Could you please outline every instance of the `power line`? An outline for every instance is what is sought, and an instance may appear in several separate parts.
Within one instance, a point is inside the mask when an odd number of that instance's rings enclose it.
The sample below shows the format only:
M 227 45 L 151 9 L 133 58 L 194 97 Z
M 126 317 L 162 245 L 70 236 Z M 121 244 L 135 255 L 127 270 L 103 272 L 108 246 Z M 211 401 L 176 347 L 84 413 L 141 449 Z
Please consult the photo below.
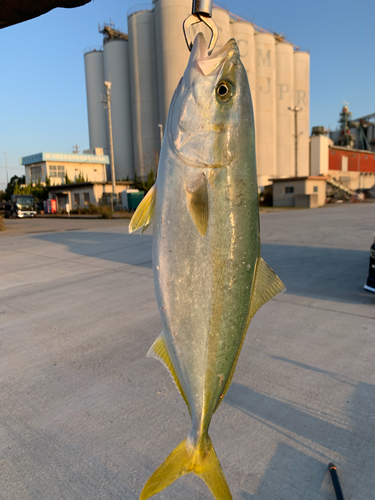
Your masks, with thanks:
M 11 169 L 20 169 L 25 170 L 21 167 L 10 167 L 9 165 L 8 169 L 10 170 Z M 6 169 L 7 167 L 4 166 L 0 166 L 0 168 Z

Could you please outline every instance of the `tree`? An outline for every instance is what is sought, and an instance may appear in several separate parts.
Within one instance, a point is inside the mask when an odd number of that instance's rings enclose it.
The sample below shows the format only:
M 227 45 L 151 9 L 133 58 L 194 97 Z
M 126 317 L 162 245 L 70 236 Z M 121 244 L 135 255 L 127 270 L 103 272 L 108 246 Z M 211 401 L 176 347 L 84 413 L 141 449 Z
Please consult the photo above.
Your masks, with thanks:
M 81 171 L 80 171 L 78 176 L 76 178 L 75 182 L 80 183 L 84 183 L 85 181 L 85 179 Z
M 7 186 L 5 191 L 6 197 L 6 199 L 10 200 L 10 197 L 13 195 L 17 185 L 26 184 L 25 175 L 21 176 L 14 175 L 10 180 Z

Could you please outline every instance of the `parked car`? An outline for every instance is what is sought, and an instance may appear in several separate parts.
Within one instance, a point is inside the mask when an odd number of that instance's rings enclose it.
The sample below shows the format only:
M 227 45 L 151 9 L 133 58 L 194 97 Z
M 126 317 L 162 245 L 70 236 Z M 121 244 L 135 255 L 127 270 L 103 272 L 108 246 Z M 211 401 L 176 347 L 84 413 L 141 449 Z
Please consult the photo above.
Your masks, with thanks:
M 369 270 L 365 286 L 364 285 L 365 290 L 375 293 L 375 236 L 374 238 L 374 242 L 370 249 L 370 255 Z
M 8 218 L 12 216 L 21 218 L 26 217 L 34 217 L 36 214 L 36 203 L 34 197 L 30 195 L 11 195 L 11 201 L 5 203 L 5 208 L 4 217 Z

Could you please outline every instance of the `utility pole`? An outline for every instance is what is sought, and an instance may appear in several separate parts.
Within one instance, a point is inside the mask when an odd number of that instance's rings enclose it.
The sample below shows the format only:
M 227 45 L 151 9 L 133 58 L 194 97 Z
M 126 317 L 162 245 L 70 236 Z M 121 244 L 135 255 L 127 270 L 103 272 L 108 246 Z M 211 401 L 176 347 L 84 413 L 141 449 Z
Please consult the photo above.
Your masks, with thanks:
M 298 132 L 297 113 L 303 110 L 302 109 L 301 107 L 295 106 L 294 108 L 288 107 L 288 110 L 294 112 L 295 118 L 295 132 L 294 136 L 295 140 L 295 177 L 298 177 L 298 136 L 300 135 Z
M 106 88 L 106 97 L 104 101 L 107 107 L 108 111 L 109 134 L 110 144 L 111 168 L 112 186 L 111 209 L 113 212 L 113 200 L 115 196 L 116 185 L 115 176 L 115 166 L 114 161 L 113 142 L 112 127 L 111 112 L 111 82 L 105 81 L 104 84 Z
M 5 158 L 6 172 L 7 180 L 7 184 L 9 184 L 8 173 L 7 159 L 6 152 L 4 152 Z
M 163 139 L 163 126 L 162 124 L 158 124 L 159 129 L 160 133 L 160 148 L 162 147 Z
M 73 149 L 73 154 L 79 154 L 79 147 L 77 144 L 72 147 Z

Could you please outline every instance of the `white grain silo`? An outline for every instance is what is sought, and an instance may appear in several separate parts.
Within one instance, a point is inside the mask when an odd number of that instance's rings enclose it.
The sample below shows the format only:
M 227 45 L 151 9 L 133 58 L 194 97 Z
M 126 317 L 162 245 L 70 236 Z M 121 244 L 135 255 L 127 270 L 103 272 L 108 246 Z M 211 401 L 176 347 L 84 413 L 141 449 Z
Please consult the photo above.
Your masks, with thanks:
M 253 102 L 254 118 L 256 115 L 256 63 L 255 38 L 253 25 L 249 22 L 237 21 L 233 21 L 230 26 L 231 30 L 231 37 L 235 38 L 240 52 L 241 59 L 247 73 Z
M 84 54 L 87 102 L 89 133 L 89 139 L 90 149 L 103 148 L 104 154 L 109 154 L 108 142 L 107 121 L 106 111 L 102 102 L 102 98 L 105 94 L 104 79 L 104 70 L 103 51 L 95 49 L 89 51 Z
M 218 7 L 214 7 L 212 11 L 212 16 L 218 28 L 218 37 L 215 49 L 216 50 L 224 46 L 231 36 L 230 23 L 230 19 L 229 12 L 222 8 Z
M 130 78 L 131 84 L 133 137 L 135 170 L 138 176 L 142 178 L 148 175 L 151 168 L 155 169 L 155 155 L 160 151 L 160 135 L 159 131 L 157 75 L 155 41 L 154 12 L 150 10 L 142 10 L 128 14 L 129 44 Z
M 132 128 L 131 105 L 131 96 L 129 72 L 129 64 L 128 43 L 127 36 L 110 28 L 106 34 L 108 38 L 104 40 L 104 68 L 106 81 L 111 81 L 111 93 L 112 99 L 111 103 L 112 117 L 113 141 L 115 169 L 116 180 L 134 179 L 133 139 Z
M 257 108 L 256 129 L 257 164 L 258 180 L 258 184 L 261 188 L 270 183 L 268 179 L 276 177 L 276 90 L 275 49 L 275 39 L 273 35 L 268 33 L 258 32 L 255 37 L 256 41 L 257 62 L 256 75 L 257 86 L 256 93 L 256 110 Z
M 302 108 L 302 111 L 298 112 L 297 118 L 298 120 L 298 133 L 300 134 L 298 137 L 298 176 L 305 176 L 309 175 L 309 112 L 310 90 L 309 76 L 310 64 L 310 57 L 309 53 L 301 51 L 294 52 L 294 72 L 295 106 Z
M 278 177 L 287 177 L 294 176 L 295 172 L 294 137 L 294 113 L 287 108 L 294 108 L 294 60 L 293 56 L 294 50 L 292 44 L 282 41 L 276 44 L 276 99 L 277 121 L 276 125 L 277 135 L 277 168 L 276 172 Z
M 187 64 L 190 53 L 186 44 L 183 32 L 183 21 L 191 14 L 192 4 L 191 0 L 155 0 L 155 26 L 157 61 L 159 104 L 159 118 L 162 125 L 165 126 L 165 124 L 171 99 L 179 81 L 183 74 Z

